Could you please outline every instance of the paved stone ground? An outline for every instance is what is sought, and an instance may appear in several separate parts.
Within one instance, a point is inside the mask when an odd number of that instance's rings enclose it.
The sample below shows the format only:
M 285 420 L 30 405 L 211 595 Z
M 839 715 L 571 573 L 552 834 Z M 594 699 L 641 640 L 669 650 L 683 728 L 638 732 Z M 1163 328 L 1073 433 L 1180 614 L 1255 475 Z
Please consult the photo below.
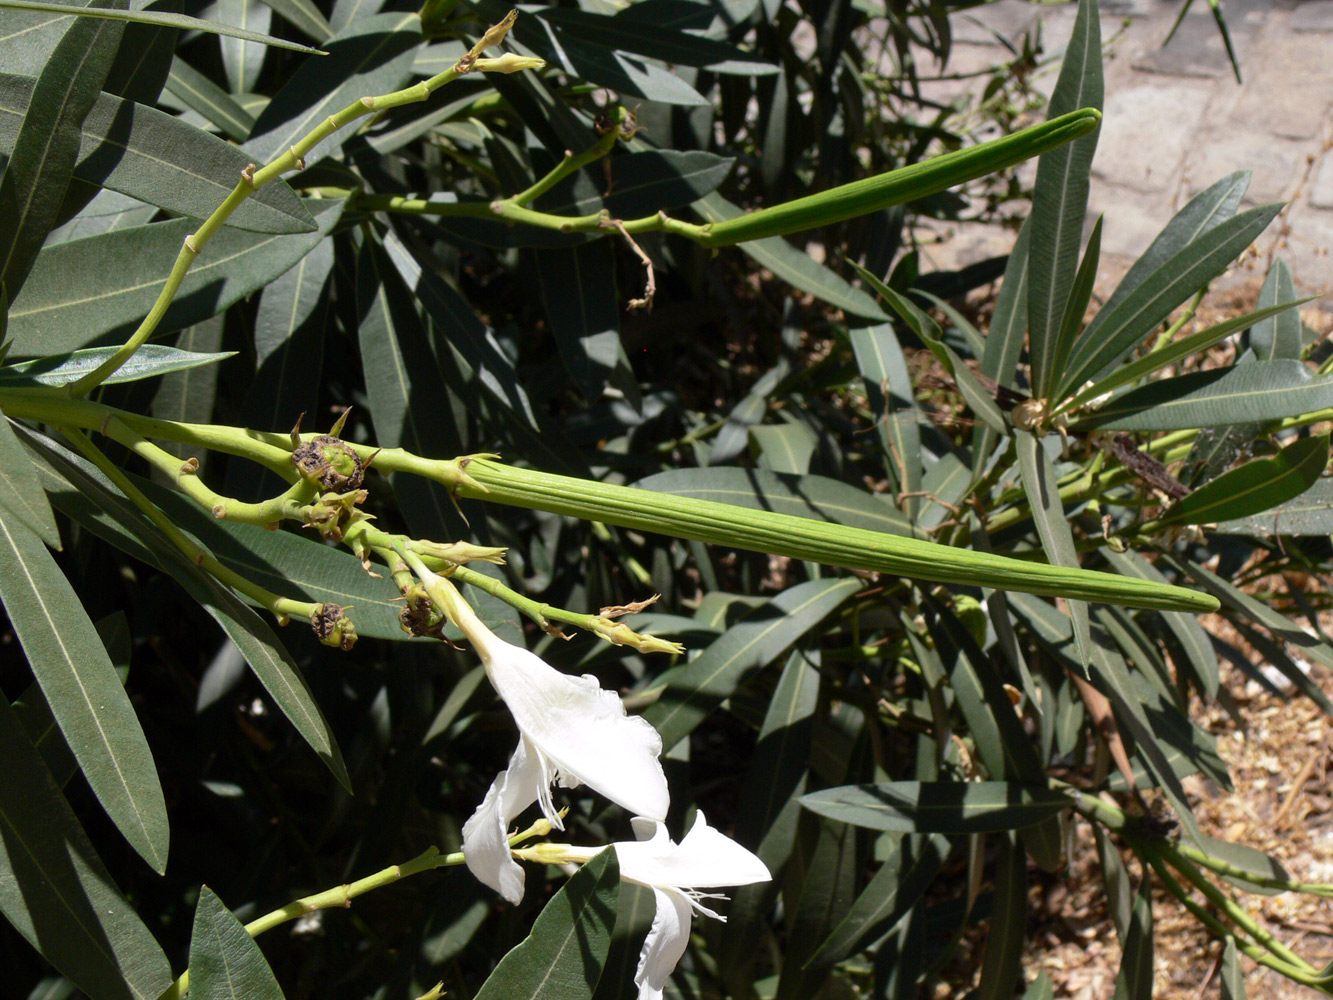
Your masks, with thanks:
M 1261 278 L 1276 255 L 1291 267 L 1299 291 L 1324 297 L 1310 306 L 1333 311 L 1333 0 L 1221 0 L 1244 80 L 1237 84 L 1206 0 L 1196 0 L 1170 45 L 1161 46 L 1184 0 L 1102 0 L 1102 39 L 1113 39 L 1105 58 L 1105 119 L 1096 157 L 1088 223 L 1105 212 L 1100 285 L 1114 282 L 1191 195 L 1236 169 L 1252 171 L 1246 206 L 1284 200 L 1288 206 L 1256 244 L 1250 257 L 1217 283 L 1224 288 Z M 1040 6 L 1016 0 L 1002 0 L 956 18 L 955 50 L 947 70 L 955 72 L 986 67 L 1006 57 L 995 36 L 1017 39 L 1040 19 L 1045 52 L 1059 54 L 1066 43 L 1075 15 L 1074 5 Z M 1013 236 L 994 229 L 963 227 L 930 253 L 937 266 L 950 266 L 1007 251 Z M 1033 82 L 1048 93 L 1056 78 L 1052 70 Z

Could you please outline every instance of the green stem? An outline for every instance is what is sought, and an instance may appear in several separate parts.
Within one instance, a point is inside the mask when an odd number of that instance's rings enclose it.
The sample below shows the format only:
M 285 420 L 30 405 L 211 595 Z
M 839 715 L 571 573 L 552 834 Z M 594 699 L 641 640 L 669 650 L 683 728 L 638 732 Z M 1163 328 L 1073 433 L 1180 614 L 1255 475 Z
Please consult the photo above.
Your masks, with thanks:
M 1285 963 L 1309 973 L 1316 972 L 1315 968 L 1298 956 L 1257 922 L 1249 913 L 1215 885 L 1190 861 L 1166 842 L 1156 842 L 1145 845 L 1145 851 L 1150 858 L 1157 857 L 1169 864 L 1179 872 L 1238 927 L 1263 947 Z
M 1319 978 L 1316 971 L 1303 962 L 1301 967 L 1291 966 L 1252 942 L 1238 935 L 1194 900 L 1174 876 L 1160 857 L 1148 851 L 1143 856 L 1158 875 L 1168 892 L 1200 922 L 1222 941 L 1233 940 L 1238 950 L 1256 962 L 1274 970 L 1288 978 L 1327 993 L 1327 987 Z
M 1276 878 L 1234 866 L 1223 860 L 1210 855 L 1196 847 L 1183 841 L 1175 844 L 1174 851 L 1182 857 L 1221 876 L 1239 879 L 1272 890 L 1298 892 L 1333 899 L 1333 884 L 1305 883 Z
M 78 429 L 62 428 L 64 434 L 115 486 L 159 528 L 185 557 L 221 581 L 255 601 L 280 619 L 297 618 L 308 620 L 321 608 L 320 604 L 295 601 L 275 594 L 255 584 L 221 564 L 217 559 L 190 540 L 171 520 L 134 486 L 119 468 Z

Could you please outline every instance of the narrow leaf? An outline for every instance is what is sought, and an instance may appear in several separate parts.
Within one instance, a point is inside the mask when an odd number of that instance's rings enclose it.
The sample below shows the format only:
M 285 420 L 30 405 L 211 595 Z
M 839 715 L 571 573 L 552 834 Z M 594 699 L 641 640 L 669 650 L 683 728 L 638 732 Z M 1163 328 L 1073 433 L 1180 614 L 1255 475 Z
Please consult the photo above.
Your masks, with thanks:
M 475 1000 L 591 1000 L 607 953 L 616 916 L 620 874 L 614 850 L 604 850 L 580 869 L 542 909 L 528 937 L 505 956 L 477 993 Z
M 667 749 L 688 735 L 715 708 L 731 695 L 750 672 L 774 659 L 861 588 L 859 579 L 829 579 L 810 581 L 791 588 L 751 613 L 746 619 L 731 628 L 688 664 L 673 668 L 656 678 L 650 690 L 662 690 L 661 698 L 644 713 L 644 717 L 657 728 Z
M 230 194 L 253 159 L 232 145 L 173 116 L 105 93 L 98 95 L 79 127 L 79 150 L 72 176 L 177 214 L 205 220 Z M 230 214 L 227 225 L 259 232 L 284 233 L 312 232 L 317 226 L 305 206 L 286 182 L 278 179 L 258 189 Z M 31 106 L 33 79 L 0 73 L 0 153 L 9 153 L 13 148 L 25 110 Z
M 1063 793 L 1042 787 L 1031 787 L 1005 782 L 927 782 L 903 781 L 875 785 L 845 786 L 807 794 L 800 800 L 804 807 L 828 818 L 873 830 L 963 834 L 1021 829 L 1069 807 L 1072 803 Z
M 61 549 L 61 543 L 58 528 L 46 497 L 26 452 L 17 440 L 7 418 L 0 411 L 0 502 L 18 522 L 27 527 L 52 548 Z
M 1043 551 L 1052 564 L 1077 567 L 1079 563 L 1071 528 L 1065 516 L 1053 464 L 1040 441 L 1031 432 L 1021 431 L 1015 434 L 1021 479 L 1041 541 Z M 1085 601 L 1069 600 L 1067 604 L 1082 668 L 1086 677 L 1091 646 L 1089 611 Z
M 48 232 L 53 228 L 76 162 L 80 141 L 80 125 L 100 91 L 123 33 L 123 24 L 78 19 L 66 31 L 33 84 L 32 97 L 18 129 L 4 174 L 0 179 L 0 285 L 12 299 L 17 298 Z M 60 13 L 86 13 L 79 7 L 62 7 Z
M 1091 167 L 1100 130 L 1095 131 L 1043 154 L 1038 163 L 1032 209 L 1028 311 L 1033 391 L 1037 398 L 1050 398 L 1059 372 L 1054 368 L 1060 325 L 1070 298 L 1087 207 Z M 1052 121 L 1079 108 L 1102 108 L 1103 96 L 1100 20 L 1096 0 L 1081 0 L 1048 109 Z
M 244 140 L 254 126 L 254 118 L 214 82 L 177 56 L 173 61 L 165 86 L 167 91 L 185 106 L 198 113 L 221 130 L 226 137 L 239 142 Z
M 1203 524 L 1243 518 L 1259 514 L 1301 495 L 1319 480 L 1329 461 L 1329 436 L 1323 435 L 1298 440 L 1283 448 L 1276 455 L 1250 461 L 1214 479 L 1175 503 L 1158 519 L 1161 524 Z
M 31 0 L 0 0 L 0 9 L 54 13 L 64 15 L 74 14 L 85 17 L 172 27 L 240 38 L 270 46 L 315 54 L 322 54 L 319 50 L 290 41 L 233 27 L 228 25 L 176 13 L 144 10 L 111 10 L 102 8 L 72 7 L 63 4 L 35 2 Z
M 197 902 L 189 951 L 190 998 L 196 1000 L 283 1000 L 283 994 L 261 951 L 243 925 L 225 906 L 210 888 L 202 886 Z
M 6 762 L 6 777 L 0 784 L 0 912 L 48 961 L 94 1000 L 155 1000 L 171 982 L 170 964 L 158 943 L 116 887 L 78 821 L 15 717 L 7 698 L 0 698 L 0 759 Z
M 1300 359 L 1303 350 L 1302 323 L 1297 309 L 1290 308 L 1255 324 L 1250 333 L 1251 344 L 1259 360 L 1270 360 L 1283 358 Z M 1292 302 L 1297 298 L 1291 271 L 1282 259 L 1278 257 L 1270 270 L 1260 291 L 1256 305 L 1256 309 L 1264 309 L 1282 302 Z
M 135 850 L 159 873 L 165 870 L 169 838 L 165 801 L 146 739 L 129 699 L 79 599 L 41 541 L 24 524 L 0 506 L 0 597 L 28 658 L 29 664 L 84 774 L 102 806 Z
M 1021 982 L 1021 958 L 1026 939 L 1027 895 L 1026 857 L 1017 837 L 1012 834 L 997 839 L 998 847 L 995 876 L 995 901 L 976 1000 L 1012 1000 L 1017 982 Z
M 118 349 L 114 347 L 81 349 L 65 354 L 52 355 L 0 368 L 0 388 L 28 388 L 40 386 L 58 387 L 71 384 L 100 365 Z M 164 345 L 150 343 L 141 347 L 131 359 L 103 382 L 109 384 L 131 382 L 217 363 L 234 356 L 236 352 L 195 352 Z

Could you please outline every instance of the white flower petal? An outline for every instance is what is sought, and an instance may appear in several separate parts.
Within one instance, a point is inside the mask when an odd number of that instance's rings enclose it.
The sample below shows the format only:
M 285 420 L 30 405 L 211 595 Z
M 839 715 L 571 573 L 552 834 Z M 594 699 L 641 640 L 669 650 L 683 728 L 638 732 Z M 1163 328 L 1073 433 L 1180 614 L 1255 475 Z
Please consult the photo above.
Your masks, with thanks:
M 692 916 L 690 900 L 685 895 L 675 890 L 654 887 L 656 910 L 653 923 L 644 943 L 634 981 L 639 988 L 638 1000 L 662 1000 L 665 985 L 677 963 L 684 953 L 688 944 Z M 617 851 L 625 845 L 617 844 Z
M 520 865 L 512 858 L 508 841 L 509 826 L 517 815 L 542 796 L 549 802 L 549 777 L 545 774 L 539 755 L 528 746 L 526 739 L 520 739 L 507 768 L 497 776 L 482 802 L 463 827 L 463 845 L 467 866 L 478 879 L 498 892 L 511 903 L 518 904 L 523 896 L 524 874 Z M 554 825 L 560 826 L 559 818 L 553 812 L 546 815 Z
M 739 844 L 709 826 L 700 811 L 691 829 L 679 844 L 672 843 L 663 825 L 659 824 L 651 839 L 616 844 L 622 877 L 644 885 L 682 888 L 733 886 L 771 880 L 771 874 L 759 858 Z M 636 834 L 641 831 L 636 822 Z
M 487 644 L 487 669 L 491 682 L 508 706 L 524 736 L 559 769 L 564 785 L 583 783 L 634 814 L 663 819 L 669 806 L 669 794 L 659 756 L 662 750 L 660 735 L 644 718 L 627 716 L 619 696 L 603 689 L 592 675 L 574 677 L 560 673 L 529 651 L 493 637 Z

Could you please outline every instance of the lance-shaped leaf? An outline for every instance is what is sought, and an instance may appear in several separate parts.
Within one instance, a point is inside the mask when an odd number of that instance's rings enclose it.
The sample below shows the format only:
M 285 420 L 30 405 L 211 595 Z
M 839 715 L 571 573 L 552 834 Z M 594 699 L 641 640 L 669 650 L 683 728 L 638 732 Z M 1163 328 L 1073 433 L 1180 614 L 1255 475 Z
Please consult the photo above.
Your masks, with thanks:
M 1012 388 L 1016 386 L 1017 365 L 1022 352 L 1027 325 L 1027 300 L 1029 279 L 1031 216 L 1021 226 L 1007 262 L 1000 290 L 997 296 L 981 362 L 982 373 L 1003 386 Z
M 1120 970 L 1116 982 L 1113 1000 L 1135 1000 L 1153 995 L 1153 961 L 1154 943 L 1150 880 L 1144 879 L 1134 898 L 1127 931 L 1124 935 Z
M 914 493 L 921 489 L 920 429 L 918 423 L 915 395 L 901 347 L 890 323 L 850 330 L 849 336 L 885 454 L 886 464 L 898 493 Z M 919 506 L 919 498 L 911 498 L 908 510 L 914 512 Z
M 86 18 L 128 22 L 195 30 L 250 40 L 271 46 L 302 52 L 319 54 L 320 50 L 289 41 L 208 20 L 170 12 L 142 10 L 115 10 L 95 7 L 73 8 L 64 4 L 37 2 L 33 0 L 0 0 L 0 8 L 67 15 L 73 13 Z
M 7 418 L 0 411 L 0 504 L 8 509 L 10 514 L 53 548 L 61 548 L 59 532 L 48 502 L 29 458 L 15 436 Z
M 819 823 L 818 836 L 805 867 L 798 897 L 787 916 L 790 932 L 775 1000 L 799 1000 L 819 995 L 833 971 L 829 965 L 811 961 L 821 942 L 832 929 L 837 918 L 853 902 L 858 871 L 857 830 L 853 825 L 836 822 Z
M 223 66 L 233 93 L 254 91 L 258 81 L 266 49 L 264 45 L 230 36 L 220 36 L 219 41 L 221 47 Z M 272 15 L 271 8 L 258 0 L 218 0 L 215 9 L 216 20 L 232 26 L 262 34 L 269 32 Z
M 809 230 L 871 213 L 893 205 L 906 203 L 1012 166 L 1088 134 L 1100 123 L 1100 111 L 1077 104 L 1081 108 L 1006 136 L 819 193 L 711 224 L 701 241 L 705 246 L 718 247 Z
M 189 994 L 192 1000 L 283 1000 L 283 994 L 273 973 L 258 946 L 242 924 L 225 906 L 210 888 L 202 886 L 196 907 L 189 952 Z
M 1091 132 L 1043 154 L 1039 161 L 1033 199 L 1029 255 L 1028 321 L 1033 390 L 1038 398 L 1049 398 L 1059 372 L 1055 368 L 1060 327 L 1071 296 L 1087 206 L 1091 168 L 1099 132 Z M 1100 21 L 1096 0 L 1081 0 L 1048 109 L 1053 122 L 1079 108 L 1101 108 L 1103 97 Z
M 874 785 L 842 786 L 804 795 L 800 802 L 807 809 L 834 820 L 874 830 L 925 833 L 977 833 L 1021 829 L 1073 805 L 1065 794 L 1040 786 L 1028 786 L 1002 781 L 968 782 L 932 782 L 902 781 Z
M 79 765 L 102 806 L 137 852 L 159 873 L 165 870 L 169 839 L 165 802 L 153 760 L 135 711 L 79 599 L 39 538 L 5 508 L 0 506 L 0 597 L 28 658 L 28 662 Z
M 1210 228 L 1163 263 L 1158 270 L 1112 308 L 1103 308 L 1077 341 L 1065 368 L 1058 373 L 1058 398 L 1062 398 L 1086 381 L 1097 378 L 1132 352 L 1144 338 L 1178 306 L 1218 274 L 1267 227 L 1282 205 L 1274 204 L 1252 209 Z
M 1161 271 L 1162 265 L 1207 231 L 1233 217 L 1248 186 L 1250 175 L 1248 171 L 1240 171 L 1227 176 L 1194 196 L 1167 224 L 1144 252 L 1139 256 L 1094 318 L 1081 339 L 1089 342 L 1091 334 L 1105 322 L 1103 315 L 1109 316 L 1123 299 Z
M 1222 522 L 1217 526 L 1220 533 L 1249 534 L 1264 536 L 1290 535 L 1295 536 L 1333 535 L 1333 480 L 1321 479 L 1305 492 L 1293 500 L 1248 517 Z
M 15 356 L 32 357 L 87 347 L 123 325 L 145 317 L 159 295 L 186 236 L 199 227 L 195 220 L 182 219 L 125 229 L 44 248 L 9 314 Z M 294 235 L 260 234 L 224 227 L 206 244 L 180 286 L 158 329 L 163 334 L 211 317 L 285 272 L 324 238 L 340 217 L 343 202 L 313 202 L 318 231 Z
M 882 322 L 888 318 L 871 297 L 847 283 L 842 277 L 780 237 L 781 236 L 748 236 L 743 240 L 730 240 L 727 244 L 740 242 L 745 254 L 786 282 L 856 316 Z M 695 210 L 708 219 L 724 221 L 714 223 L 714 227 L 749 218 L 736 206 L 714 192 L 694 203 Z M 811 227 L 800 224 L 779 232 L 797 232 Z
M 94 467 L 46 437 L 29 432 L 23 437 L 38 457 L 38 471 L 55 507 L 96 534 L 150 566 L 161 568 L 179 582 L 223 628 L 283 713 L 343 786 L 350 789 L 350 780 L 336 740 L 295 661 L 266 622 L 225 585 L 184 557 L 152 523 Z
M 1203 524 L 1247 517 L 1269 510 L 1302 494 L 1319 480 L 1329 462 L 1329 436 L 1323 435 L 1298 440 L 1285 447 L 1275 455 L 1250 461 L 1219 476 L 1177 502 L 1157 520 L 1162 524 Z
M 662 734 L 664 747 L 670 748 L 690 733 L 712 710 L 733 693 L 751 670 L 770 662 L 861 588 L 860 581 L 853 579 L 809 581 L 790 588 L 728 630 L 690 663 L 672 669 L 657 677 L 650 690 L 662 689 L 661 698 L 643 714 Z
M 613 850 L 603 850 L 581 868 L 542 910 L 528 937 L 505 956 L 477 993 L 476 1000 L 548 1000 L 553 996 L 565 1000 L 591 1000 L 599 975 L 588 970 L 600 970 L 606 955 L 616 917 L 620 872 Z
M 1041 441 L 1032 432 L 1020 431 L 1015 435 L 1021 480 L 1045 554 L 1055 565 L 1078 567 L 1078 556 L 1071 528 L 1066 518 L 1058 490 L 1058 481 L 1053 464 Z M 1084 601 L 1068 600 L 1069 614 L 1082 668 L 1086 675 L 1091 645 L 1088 607 Z
M 165 86 L 167 92 L 184 106 L 196 112 L 221 130 L 228 138 L 239 142 L 244 140 L 254 126 L 255 119 L 220 87 L 177 55 L 173 60 Z
M 325 42 L 334 32 L 328 21 L 311 0 L 265 0 L 268 6 L 290 23 L 318 42 Z
M 356 294 L 359 319 L 358 338 L 369 403 L 378 443 L 385 447 L 402 447 L 419 454 L 455 453 L 463 446 L 448 393 L 441 390 L 441 376 L 421 317 L 404 284 L 375 245 L 366 244 L 358 257 Z M 398 475 L 392 479 L 410 526 L 418 537 L 439 537 L 446 531 L 457 538 L 462 530 L 461 520 L 443 489 L 421 477 Z
M 97 367 L 114 354 L 117 348 L 108 347 L 79 350 L 66 354 L 52 355 L 0 368 L 0 388 L 28 388 L 40 386 L 58 387 L 71 384 Z M 145 344 L 120 368 L 104 380 L 104 384 L 130 382 L 217 363 L 234 356 L 236 352 L 195 352 L 158 344 Z
M 1181 610 L 1213 610 L 1214 600 L 1181 588 L 1168 587 L 1110 574 L 1041 564 L 839 525 L 831 525 L 776 513 L 522 469 L 478 457 L 467 462 L 465 479 L 442 468 L 436 473 L 463 497 L 544 510 L 669 535 L 855 568 L 877 570 L 922 579 L 1038 593 L 1140 607 L 1163 607 Z
M 0 285 L 12 299 L 17 297 L 48 232 L 54 227 L 80 148 L 80 124 L 98 95 L 119 45 L 123 23 L 76 20 L 66 31 L 33 84 L 32 99 L 28 104 L 9 151 L 9 159 L 0 183 Z M 79 8 L 62 8 L 66 14 Z
M 1251 344 L 1260 361 L 1284 358 L 1299 359 L 1303 350 L 1302 322 L 1298 310 L 1292 307 L 1256 323 L 1250 333 Z M 1292 302 L 1297 298 L 1290 270 L 1282 259 L 1278 257 L 1270 270 L 1261 289 L 1256 305 L 1257 309 L 1265 309 L 1282 302 Z
M 1189 429 L 1245 423 L 1260 423 L 1333 407 L 1333 378 L 1316 376 L 1303 362 L 1290 359 L 1254 362 L 1165 378 L 1115 396 L 1103 406 L 1070 424 L 1078 430 L 1094 429 L 1147 431 Z
M 421 42 L 420 20 L 415 13 L 401 12 L 360 18 L 326 42 L 327 56 L 309 57 L 282 87 L 260 115 L 245 146 L 246 153 L 259 162 L 267 162 L 290 148 L 326 119 L 361 98 L 379 96 L 399 89 L 410 76 L 415 47 Z M 337 151 L 352 133 L 348 128 L 326 139 L 305 155 L 310 164 Z
M 0 783 L 0 911 L 45 959 L 94 1000 L 153 1000 L 171 983 L 170 965 L 154 937 L 120 893 L 5 698 L 0 698 L 0 759 L 6 762 L 5 780 Z
M 1021 961 L 1026 938 L 1027 900 L 1027 881 L 1026 858 L 1018 839 L 1012 834 L 998 839 L 998 854 L 995 873 L 995 901 L 976 1000 L 1011 1000 L 1016 984 L 1022 980 Z
M 79 148 L 72 176 L 177 214 L 205 220 L 241 181 L 241 174 L 253 160 L 236 147 L 173 116 L 105 93 L 97 95 L 79 129 Z M 226 225 L 258 232 L 285 233 L 311 232 L 317 227 L 309 211 L 286 182 L 278 179 L 258 189 L 229 216 Z M 12 152 L 26 110 L 30 107 L 34 84 L 32 78 L 0 73 L 0 153 Z

